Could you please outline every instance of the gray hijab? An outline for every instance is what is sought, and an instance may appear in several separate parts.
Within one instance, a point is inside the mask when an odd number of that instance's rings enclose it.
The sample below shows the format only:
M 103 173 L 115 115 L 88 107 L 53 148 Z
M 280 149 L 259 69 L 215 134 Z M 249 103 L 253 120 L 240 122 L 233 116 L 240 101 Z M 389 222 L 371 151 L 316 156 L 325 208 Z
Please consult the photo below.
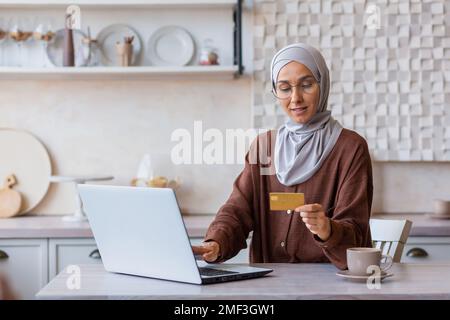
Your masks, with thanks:
M 290 62 L 295 61 L 303 64 L 309 69 L 320 86 L 320 98 L 316 114 L 306 124 L 300 124 L 290 119 L 278 129 L 275 147 L 275 154 L 274 159 L 277 178 L 283 185 L 290 186 L 304 182 L 313 176 L 319 169 L 333 148 L 342 130 L 342 126 L 331 115 L 331 111 L 327 110 L 327 105 L 330 86 L 329 70 L 321 53 L 316 49 L 304 43 L 297 43 L 281 49 L 273 58 L 271 65 L 271 71 L 272 89 L 274 90 L 281 69 Z

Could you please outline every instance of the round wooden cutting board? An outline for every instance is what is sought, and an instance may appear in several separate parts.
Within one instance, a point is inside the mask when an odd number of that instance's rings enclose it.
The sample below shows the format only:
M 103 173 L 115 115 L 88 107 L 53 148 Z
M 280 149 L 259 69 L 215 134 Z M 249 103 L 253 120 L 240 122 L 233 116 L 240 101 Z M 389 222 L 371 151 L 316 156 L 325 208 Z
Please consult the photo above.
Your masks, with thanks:
M 13 190 L 19 192 L 22 198 L 21 208 L 19 214 L 24 214 L 36 207 L 46 194 L 50 183 L 49 178 L 51 175 L 51 161 L 46 149 L 40 141 L 30 133 L 21 130 L 0 128 L 0 186 L 7 177 L 13 174 L 17 180 L 17 184 L 13 186 Z

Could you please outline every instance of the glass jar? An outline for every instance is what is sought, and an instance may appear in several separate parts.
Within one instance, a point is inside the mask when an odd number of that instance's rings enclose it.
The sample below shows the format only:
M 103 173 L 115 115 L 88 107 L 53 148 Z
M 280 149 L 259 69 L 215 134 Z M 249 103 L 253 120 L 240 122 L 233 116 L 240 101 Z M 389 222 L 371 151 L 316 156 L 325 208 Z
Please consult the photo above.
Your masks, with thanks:
M 202 46 L 200 51 L 200 55 L 199 64 L 202 65 L 219 65 L 219 57 L 218 50 L 213 45 L 213 40 L 211 39 L 205 39 Z

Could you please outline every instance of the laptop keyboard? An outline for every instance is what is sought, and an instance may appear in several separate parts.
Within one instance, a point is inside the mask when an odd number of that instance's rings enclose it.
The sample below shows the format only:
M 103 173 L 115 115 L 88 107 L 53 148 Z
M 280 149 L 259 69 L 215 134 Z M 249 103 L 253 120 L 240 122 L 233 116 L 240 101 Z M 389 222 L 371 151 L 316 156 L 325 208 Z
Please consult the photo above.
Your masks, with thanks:
M 217 276 L 226 275 L 237 274 L 238 272 L 229 271 L 216 269 L 204 267 L 199 267 L 200 275 L 205 276 Z

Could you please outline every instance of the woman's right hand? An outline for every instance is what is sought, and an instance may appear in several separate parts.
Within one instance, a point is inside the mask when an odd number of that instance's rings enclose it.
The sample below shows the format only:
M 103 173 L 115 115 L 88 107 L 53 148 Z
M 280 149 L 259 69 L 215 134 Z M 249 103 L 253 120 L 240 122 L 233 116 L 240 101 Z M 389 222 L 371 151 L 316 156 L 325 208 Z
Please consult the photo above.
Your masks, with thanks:
M 209 241 L 207 242 L 203 242 L 201 246 L 192 246 L 193 251 L 195 255 L 202 255 L 202 258 L 207 262 L 211 262 L 215 261 L 219 258 L 220 254 L 220 246 L 217 242 L 213 241 Z

